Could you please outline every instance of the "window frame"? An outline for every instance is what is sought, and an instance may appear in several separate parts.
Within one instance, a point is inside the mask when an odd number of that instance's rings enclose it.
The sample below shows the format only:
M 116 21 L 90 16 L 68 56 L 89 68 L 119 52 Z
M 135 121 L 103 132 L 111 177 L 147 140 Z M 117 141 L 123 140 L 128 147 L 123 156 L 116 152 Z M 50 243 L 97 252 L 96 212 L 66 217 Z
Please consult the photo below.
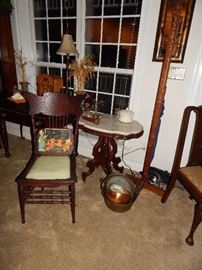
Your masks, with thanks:
M 134 88 L 135 83 L 135 79 L 134 79 L 136 71 L 135 68 L 137 66 L 138 50 L 139 46 L 140 46 L 139 42 L 140 28 L 142 16 L 142 11 L 141 12 L 140 15 L 136 15 L 136 17 L 140 17 L 140 19 L 137 43 L 132 43 L 132 45 L 136 46 L 136 55 L 133 69 L 115 68 L 96 66 L 95 71 L 98 72 L 111 73 L 116 74 L 114 77 L 114 85 L 115 83 L 115 79 L 116 75 L 120 74 L 125 75 L 130 75 L 131 77 L 130 95 L 128 97 L 129 100 L 128 107 L 131 108 L 131 103 L 134 103 L 134 99 L 135 87 Z M 76 24 L 76 43 L 77 49 L 80 53 L 80 58 L 84 57 L 85 44 L 93 44 L 90 42 L 82 42 L 82 40 L 85 40 L 85 24 L 86 18 L 93 18 L 96 16 L 85 16 L 85 11 L 86 6 L 85 1 L 81 1 L 77 0 L 80 4 L 77 4 L 77 11 L 76 22 L 80 22 Z M 36 61 L 36 67 L 42 67 L 46 66 L 49 74 L 50 68 L 60 69 L 60 74 L 62 77 L 62 70 L 64 70 L 66 66 L 64 63 L 64 59 L 62 57 L 62 63 L 45 62 L 41 61 Z M 36 41 L 34 27 L 34 19 L 33 2 L 29 0 L 30 9 L 32 12 L 33 17 L 31 18 L 33 27 L 33 31 L 32 31 L 34 51 L 36 52 Z M 122 15 L 122 19 L 125 18 L 134 18 L 135 15 Z M 98 95 L 98 79 L 96 85 L 96 99 Z M 108 18 L 114 18 L 118 16 L 112 16 L 108 15 L 103 17 Z M 114 89 L 113 91 L 112 96 L 118 96 L 122 97 L 123 96 L 118 94 L 114 95 Z M 118 43 L 122 45 L 129 45 L 129 43 Z M 143 5 L 145 0 L 142 0 L 142 6 L 141 10 L 143 9 Z M 110 113 L 114 112 L 113 111 L 111 106 Z M 51 17 L 52 20 L 58 17 Z M 58 47 L 61 42 L 53 42 L 58 43 Z M 107 43 L 107 45 L 114 44 L 112 43 Z M 46 21 L 48 17 L 46 14 Z M 48 1 L 46 0 L 46 5 Z M 86 90 L 89 91 L 91 90 Z M 104 93 L 107 94 L 109 93 Z M 53 43 L 49 41 L 51 43 Z

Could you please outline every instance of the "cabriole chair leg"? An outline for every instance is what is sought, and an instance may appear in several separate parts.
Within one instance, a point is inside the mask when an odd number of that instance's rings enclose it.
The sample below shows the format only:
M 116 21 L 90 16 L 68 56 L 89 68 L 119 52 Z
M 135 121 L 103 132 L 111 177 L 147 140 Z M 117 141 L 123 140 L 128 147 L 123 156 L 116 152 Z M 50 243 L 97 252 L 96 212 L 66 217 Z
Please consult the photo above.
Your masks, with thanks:
M 191 229 L 189 234 L 185 240 L 188 245 L 192 246 L 194 245 L 193 236 L 195 231 L 200 223 L 201 223 L 202 219 L 202 203 L 198 203 L 195 205 L 194 218 L 192 224 Z

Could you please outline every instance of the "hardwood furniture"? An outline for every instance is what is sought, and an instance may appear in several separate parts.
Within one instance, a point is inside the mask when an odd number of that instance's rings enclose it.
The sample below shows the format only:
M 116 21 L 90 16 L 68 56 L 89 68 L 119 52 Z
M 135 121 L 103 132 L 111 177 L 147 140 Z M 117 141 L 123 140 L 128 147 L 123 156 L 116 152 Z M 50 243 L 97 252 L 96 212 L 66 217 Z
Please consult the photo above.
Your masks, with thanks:
M 43 95 L 43 93 L 48 92 L 61 92 L 61 91 L 63 87 L 63 80 L 61 77 L 53 75 L 50 75 L 43 73 L 37 75 L 37 94 L 39 95 Z M 22 138 L 24 138 L 23 135 L 23 124 L 18 123 L 20 124 L 20 133 Z
M 63 78 L 59 76 L 54 75 L 50 75 L 43 73 L 41 73 L 37 75 L 37 82 L 36 80 L 37 86 L 37 94 L 41 96 L 43 93 L 48 92 L 63 92 L 61 91 L 63 88 Z
M 42 96 L 35 95 L 31 93 L 27 92 L 24 95 L 28 102 L 30 107 L 29 112 L 31 116 L 34 144 L 33 152 L 30 159 L 20 174 L 15 178 L 18 185 L 18 191 L 21 215 L 22 223 L 25 223 L 25 204 L 54 204 L 58 203 L 65 204 L 70 204 L 72 217 L 72 223 L 75 223 L 75 182 L 77 181 L 76 168 L 76 155 L 75 148 L 78 143 L 78 125 L 81 112 L 81 106 L 82 98 L 78 96 L 72 97 L 59 93 L 46 93 Z M 40 119 L 37 117 L 40 113 Z M 72 126 L 70 130 L 70 125 Z
M 190 232 L 186 239 L 186 243 L 189 245 L 194 245 L 193 236 L 196 229 L 202 220 L 202 106 L 197 107 L 189 106 L 185 109 L 182 121 L 177 145 L 175 155 L 174 162 L 172 168 L 171 174 L 170 181 L 162 198 L 162 203 L 165 203 L 173 188 L 177 179 L 181 182 L 190 195 L 190 197 L 196 201 L 193 221 Z M 186 139 L 187 130 L 189 126 L 189 122 L 191 114 L 194 114 L 195 118 L 195 123 L 188 161 L 186 166 L 181 167 L 181 160 Z
M 8 96 L 12 95 L 12 91 L 13 89 L 17 84 L 16 70 L 14 52 L 13 44 L 11 27 L 10 18 L 10 11 L 6 9 L 2 8 L 0 8 L 0 70 L 2 83 L 2 87 L 6 96 Z
M 141 124 L 134 120 L 132 123 L 123 123 L 118 120 L 117 116 L 107 114 L 103 114 L 99 124 L 92 123 L 81 118 L 80 117 L 79 128 L 88 133 L 98 136 L 98 140 L 93 149 L 92 156 L 93 154 L 93 159 L 88 161 L 86 165 L 89 168 L 87 172 L 82 172 L 82 178 L 85 182 L 86 177 L 90 175 L 94 171 L 96 167 L 100 165 L 106 174 L 107 176 L 112 172 L 112 168 L 120 172 L 123 172 L 124 167 L 119 167 L 118 163 L 119 164 L 121 160 L 120 157 L 116 157 L 117 151 L 117 145 L 116 140 L 128 140 L 134 138 L 139 138 L 143 133 L 143 128 Z
M 5 156 L 8 157 L 11 155 L 9 150 L 8 133 L 7 135 L 6 121 L 20 125 L 20 132 L 21 138 L 25 139 L 24 138 L 22 132 L 22 126 L 26 126 L 30 128 L 30 133 L 31 137 L 32 149 L 33 147 L 33 133 L 31 127 L 31 118 L 29 114 L 29 107 L 28 103 L 22 104 L 17 104 L 10 100 L 4 97 L 0 103 L 0 138 L 5 152 Z
M 23 104 L 17 104 L 10 100 L 6 98 L 4 98 L 2 102 L 0 104 L 0 133 L 2 144 L 4 148 L 5 152 L 5 156 L 8 157 L 10 156 L 8 138 L 6 126 L 6 121 L 18 124 L 21 126 L 23 125 L 24 126 L 31 127 L 31 118 L 29 114 L 28 115 L 29 107 L 27 103 Z M 31 137 L 33 140 L 33 136 L 32 131 L 30 128 Z M 23 137 L 22 134 L 22 128 L 21 131 L 21 137 Z

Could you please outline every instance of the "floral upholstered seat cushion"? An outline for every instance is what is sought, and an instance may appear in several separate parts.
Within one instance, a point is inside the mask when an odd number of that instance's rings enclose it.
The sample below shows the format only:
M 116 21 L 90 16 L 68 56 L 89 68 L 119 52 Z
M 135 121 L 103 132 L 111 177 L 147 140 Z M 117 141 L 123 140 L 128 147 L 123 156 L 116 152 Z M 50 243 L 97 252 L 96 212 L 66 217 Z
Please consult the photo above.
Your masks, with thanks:
M 188 167 L 180 168 L 179 172 L 181 173 L 190 180 L 190 181 L 202 194 L 202 166 L 192 166 Z
M 67 156 L 40 156 L 35 162 L 26 177 L 28 179 L 46 179 L 50 180 L 61 179 L 65 179 L 70 178 L 70 158 Z

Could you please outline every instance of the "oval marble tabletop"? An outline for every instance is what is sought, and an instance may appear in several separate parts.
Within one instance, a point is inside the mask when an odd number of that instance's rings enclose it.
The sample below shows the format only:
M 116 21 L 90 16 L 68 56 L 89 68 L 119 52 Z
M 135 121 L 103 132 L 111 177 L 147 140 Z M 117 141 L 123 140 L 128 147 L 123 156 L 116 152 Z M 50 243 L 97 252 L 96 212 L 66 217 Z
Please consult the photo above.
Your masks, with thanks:
M 108 114 L 102 114 L 99 124 L 96 124 L 86 120 L 81 117 L 79 123 L 80 128 L 84 130 L 92 133 L 98 135 L 101 133 L 109 134 L 117 136 L 123 136 L 134 138 L 140 137 L 143 133 L 143 126 L 137 121 L 133 121 L 130 123 L 124 123 L 119 120 L 117 116 Z

